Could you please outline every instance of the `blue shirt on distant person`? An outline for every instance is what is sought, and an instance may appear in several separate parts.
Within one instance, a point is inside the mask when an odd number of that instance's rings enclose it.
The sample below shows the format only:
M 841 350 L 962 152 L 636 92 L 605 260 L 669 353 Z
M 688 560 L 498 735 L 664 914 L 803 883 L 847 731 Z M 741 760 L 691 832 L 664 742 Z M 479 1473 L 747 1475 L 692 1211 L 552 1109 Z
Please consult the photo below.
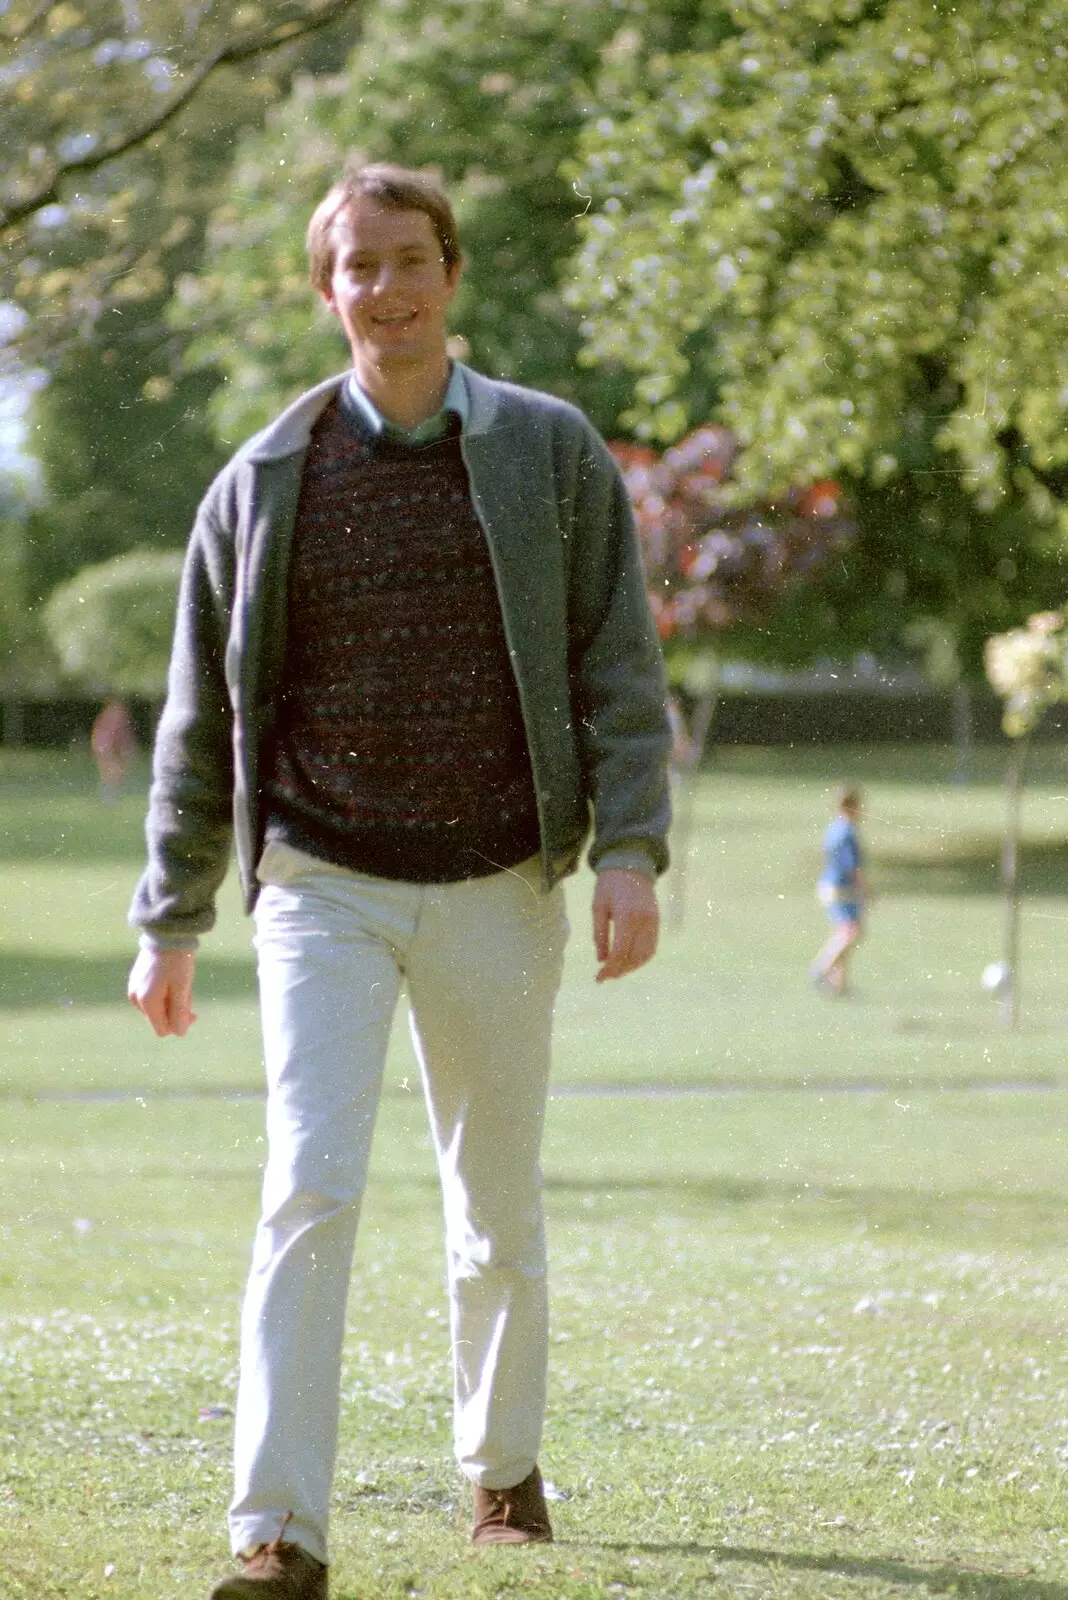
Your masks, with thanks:
M 840 811 L 829 824 L 824 836 L 824 866 L 818 882 L 819 896 L 833 925 L 860 922 L 862 911 L 862 882 L 860 875 L 862 860 L 858 836 L 852 816 Z
M 824 869 L 820 880 L 838 889 L 855 889 L 857 885 L 857 874 L 862 864 L 859 840 L 852 818 L 839 814 L 829 823 L 824 836 Z

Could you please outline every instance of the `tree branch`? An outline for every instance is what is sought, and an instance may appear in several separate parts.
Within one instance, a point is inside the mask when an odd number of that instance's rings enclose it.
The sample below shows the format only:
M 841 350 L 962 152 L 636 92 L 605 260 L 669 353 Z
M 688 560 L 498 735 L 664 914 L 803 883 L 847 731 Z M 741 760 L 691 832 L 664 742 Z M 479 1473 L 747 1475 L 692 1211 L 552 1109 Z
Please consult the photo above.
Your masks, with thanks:
M 169 124 L 194 97 L 210 76 L 221 67 L 245 61 L 312 34 L 326 27 L 357 6 L 362 7 L 364 0 L 328 0 L 304 18 L 294 17 L 224 45 L 187 73 L 187 82 L 150 117 L 128 132 L 114 136 L 93 152 L 55 165 L 49 175 L 28 196 L 0 207 L 0 237 L 46 206 L 58 201 L 60 188 L 65 179 L 75 174 L 91 172 L 144 144 Z

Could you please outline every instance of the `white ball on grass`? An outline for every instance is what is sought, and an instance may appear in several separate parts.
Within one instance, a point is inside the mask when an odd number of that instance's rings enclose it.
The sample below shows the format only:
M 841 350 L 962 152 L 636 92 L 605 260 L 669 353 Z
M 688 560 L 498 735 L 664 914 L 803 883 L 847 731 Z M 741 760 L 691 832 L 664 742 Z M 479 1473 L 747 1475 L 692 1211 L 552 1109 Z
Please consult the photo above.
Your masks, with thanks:
M 1000 993 L 1007 986 L 1010 974 L 1007 965 L 1003 962 L 991 962 L 984 968 L 981 981 L 984 990 L 993 995 Z

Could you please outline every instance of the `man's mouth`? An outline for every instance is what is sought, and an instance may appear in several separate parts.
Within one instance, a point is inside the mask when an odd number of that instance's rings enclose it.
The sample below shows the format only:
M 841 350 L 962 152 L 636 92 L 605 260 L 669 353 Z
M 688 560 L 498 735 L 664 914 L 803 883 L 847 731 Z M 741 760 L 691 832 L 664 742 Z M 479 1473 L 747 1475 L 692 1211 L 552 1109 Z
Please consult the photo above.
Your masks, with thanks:
M 407 323 L 415 319 L 417 313 L 413 310 L 400 312 L 376 314 L 373 319 L 377 325 L 395 325 Z

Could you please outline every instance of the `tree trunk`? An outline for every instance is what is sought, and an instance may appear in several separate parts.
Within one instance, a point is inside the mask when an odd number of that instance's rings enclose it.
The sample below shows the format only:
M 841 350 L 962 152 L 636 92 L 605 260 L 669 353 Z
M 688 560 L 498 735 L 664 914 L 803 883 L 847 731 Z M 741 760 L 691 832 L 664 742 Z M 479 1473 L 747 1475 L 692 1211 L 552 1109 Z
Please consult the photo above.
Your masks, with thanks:
M 952 689 L 952 718 L 955 764 L 952 781 L 961 784 L 969 781 L 973 743 L 972 694 L 969 685 L 958 680 Z
M 688 725 L 678 700 L 672 695 L 672 723 L 675 736 L 671 762 L 674 814 L 672 834 L 672 859 L 671 892 L 668 902 L 668 923 L 676 930 L 684 924 L 690 842 L 693 830 L 696 773 L 703 757 L 714 718 L 717 696 L 715 686 L 710 686 L 696 698 Z
M 1004 898 L 1003 915 L 1003 956 L 1004 976 L 999 1002 L 1002 1025 L 1009 1030 L 1015 1028 L 1019 1013 L 1018 967 L 1019 963 L 1019 838 L 1021 802 L 1024 774 L 1029 748 L 1029 736 L 1025 735 L 1015 742 L 1006 770 L 1006 812 L 1001 864 L 1001 885 Z

